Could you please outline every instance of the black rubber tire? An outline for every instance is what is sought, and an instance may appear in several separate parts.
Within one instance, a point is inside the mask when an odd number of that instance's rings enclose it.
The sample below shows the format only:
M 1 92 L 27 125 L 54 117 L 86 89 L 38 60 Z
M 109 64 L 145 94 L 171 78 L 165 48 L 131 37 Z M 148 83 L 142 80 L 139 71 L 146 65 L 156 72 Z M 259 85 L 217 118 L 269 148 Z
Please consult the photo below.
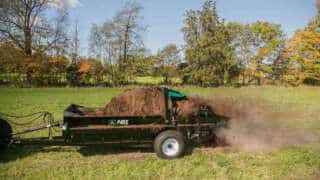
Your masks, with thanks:
M 162 132 L 158 135 L 157 136 L 154 141 L 154 150 L 156 153 L 158 157 L 165 159 L 172 159 L 180 157 L 184 155 L 185 151 L 185 139 L 183 135 L 179 132 L 174 130 L 167 130 Z M 162 149 L 163 144 L 168 138 L 172 138 L 176 140 L 179 146 L 178 151 L 177 153 L 171 156 L 169 156 L 164 153 Z
M 12 137 L 12 129 L 9 123 L 6 121 L 2 119 L 0 119 L 0 151 L 4 151 L 7 148 L 11 141 Z

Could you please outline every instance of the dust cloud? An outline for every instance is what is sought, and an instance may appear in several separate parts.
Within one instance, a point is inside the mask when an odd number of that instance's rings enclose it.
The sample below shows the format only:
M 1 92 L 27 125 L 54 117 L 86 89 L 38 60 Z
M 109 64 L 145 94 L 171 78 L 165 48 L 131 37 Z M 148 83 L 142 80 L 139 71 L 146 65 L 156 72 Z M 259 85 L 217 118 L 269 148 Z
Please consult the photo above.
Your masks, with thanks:
M 318 144 L 320 141 L 320 137 L 315 130 L 299 128 L 299 124 L 293 128 L 288 126 L 287 122 L 296 120 L 297 117 L 304 117 L 297 113 L 279 112 L 274 112 L 268 111 L 266 107 L 263 106 L 264 102 L 261 100 L 247 99 L 237 100 L 225 98 L 217 98 L 206 101 L 215 113 L 229 118 L 227 126 L 218 130 L 216 136 L 222 141 L 231 146 L 247 150 L 258 150 L 292 146 L 311 145 Z

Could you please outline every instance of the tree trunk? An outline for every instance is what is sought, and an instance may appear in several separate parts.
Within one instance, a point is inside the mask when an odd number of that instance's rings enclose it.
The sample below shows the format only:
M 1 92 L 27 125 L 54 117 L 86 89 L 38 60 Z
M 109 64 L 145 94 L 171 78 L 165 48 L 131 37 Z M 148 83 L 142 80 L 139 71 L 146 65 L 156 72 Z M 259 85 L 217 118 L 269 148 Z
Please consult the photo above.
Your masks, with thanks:
M 245 72 L 244 70 L 242 74 L 243 78 L 242 81 L 242 85 L 245 85 L 245 81 L 246 75 L 245 77 Z
M 124 62 L 127 62 L 127 56 L 128 46 L 129 32 L 129 28 L 131 27 L 127 26 L 126 26 L 124 39 L 124 43 L 123 58 Z
M 32 38 L 31 29 L 28 27 L 26 27 L 24 31 L 25 40 L 24 45 L 24 49 L 25 53 L 27 56 L 31 56 L 32 54 Z
M 261 78 L 259 76 L 257 79 L 257 85 L 260 86 L 261 84 Z
M 169 82 L 169 78 L 167 73 L 165 73 L 164 76 L 164 84 L 166 84 L 166 86 Z
M 224 69 L 223 81 L 223 85 L 228 84 L 232 83 L 231 82 L 231 80 L 229 76 L 229 72 L 227 68 Z

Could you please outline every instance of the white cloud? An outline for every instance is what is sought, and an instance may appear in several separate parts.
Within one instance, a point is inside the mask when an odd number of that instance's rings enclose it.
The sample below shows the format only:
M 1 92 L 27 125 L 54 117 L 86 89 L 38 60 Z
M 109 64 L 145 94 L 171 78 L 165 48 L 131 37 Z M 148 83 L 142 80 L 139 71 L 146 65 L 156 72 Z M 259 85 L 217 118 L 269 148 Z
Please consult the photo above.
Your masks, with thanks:
M 54 7 L 55 6 L 59 8 L 69 7 L 74 8 L 80 6 L 81 4 L 80 0 L 53 0 Z
M 65 1 L 64 2 L 66 5 L 74 8 L 80 5 L 80 3 L 81 5 L 80 0 L 63 0 L 61 1 Z

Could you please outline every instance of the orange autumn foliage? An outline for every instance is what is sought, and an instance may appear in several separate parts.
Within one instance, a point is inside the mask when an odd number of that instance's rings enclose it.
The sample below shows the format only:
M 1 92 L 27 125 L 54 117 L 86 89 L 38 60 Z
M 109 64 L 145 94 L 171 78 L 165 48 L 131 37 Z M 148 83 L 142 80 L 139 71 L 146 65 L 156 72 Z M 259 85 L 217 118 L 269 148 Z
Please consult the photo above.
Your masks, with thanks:
M 81 62 L 79 70 L 80 73 L 86 73 L 90 70 L 91 66 L 88 62 L 82 61 L 84 62 Z
M 79 70 L 78 70 L 82 79 L 82 81 L 87 83 L 88 82 L 92 80 L 101 80 L 103 77 L 104 70 L 103 66 L 100 61 L 98 61 L 94 59 L 82 59 L 79 64 Z

